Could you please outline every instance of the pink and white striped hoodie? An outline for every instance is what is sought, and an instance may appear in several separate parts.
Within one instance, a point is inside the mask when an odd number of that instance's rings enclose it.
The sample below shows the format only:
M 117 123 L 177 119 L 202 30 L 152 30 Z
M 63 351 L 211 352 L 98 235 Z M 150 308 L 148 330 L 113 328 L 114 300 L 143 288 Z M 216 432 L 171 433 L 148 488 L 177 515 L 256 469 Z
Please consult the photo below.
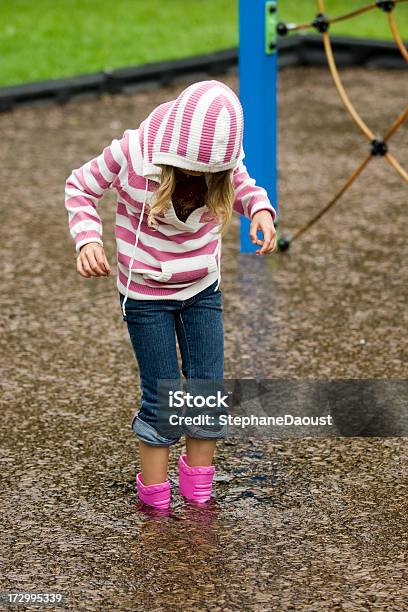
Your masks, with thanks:
M 125 297 L 122 307 L 125 315 L 125 299 L 169 299 L 185 300 L 206 288 L 218 278 L 217 289 L 220 282 L 221 242 L 220 223 L 212 218 L 208 208 L 203 206 L 193 211 L 185 222 L 179 220 L 171 203 L 165 214 L 155 215 L 159 226 L 155 229 L 147 226 L 148 195 L 154 193 L 160 183 L 161 168 L 155 164 L 167 164 L 182 168 L 209 173 L 232 169 L 231 179 L 236 196 L 233 205 L 234 211 L 250 219 L 260 210 L 270 210 L 273 220 L 277 216 L 264 188 L 257 186 L 255 180 L 249 176 L 242 161 L 245 157 L 242 145 L 244 120 L 242 107 L 236 94 L 224 83 L 216 80 L 206 80 L 191 84 L 174 100 L 163 103 L 154 109 L 138 128 L 126 130 L 121 139 L 115 139 L 99 155 L 71 173 L 65 186 L 65 206 L 68 212 L 69 228 L 78 253 L 82 245 L 91 242 L 102 243 L 102 223 L 97 208 L 98 202 L 107 189 L 117 190 L 117 200 L 115 232 L 117 248 L 117 288 Z

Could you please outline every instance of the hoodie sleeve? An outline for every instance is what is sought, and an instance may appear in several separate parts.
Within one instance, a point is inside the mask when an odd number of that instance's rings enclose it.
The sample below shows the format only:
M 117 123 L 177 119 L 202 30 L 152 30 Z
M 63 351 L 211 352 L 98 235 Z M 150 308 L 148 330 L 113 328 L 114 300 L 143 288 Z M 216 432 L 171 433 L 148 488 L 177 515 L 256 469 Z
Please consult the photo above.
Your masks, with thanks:
M 232 184 L 235 191 L 235 200 L 233 206 L 234 211 L 252 220 L 254 214 L 262 210 L 267 210 L 271 213 L 273 222 L 276 217 L 276 212 L 269 200 L 266 190 L 261 187 L 256 185 L 255 179 L 251 178 L 247 171 L 246 167 L 241 160 L 239 165 L 234 170 L 232 174 Z
M 126 131 L 121 139 L 114 139 L 111 144 L 105 147 L 100 155 L 90 160 L 80 167 L 73 170 L 66 182 L 65 189 L 65 207 L 68 213 L 69 231 L 75 243 L 77 253 L 83 245 L 90 242 L 97 242 L 103 245 L 102 238 L 102 221 L 97 209 L 99 201 L 106 190 L 110 189 L 118 176 L 127 166 L 128 137 Z

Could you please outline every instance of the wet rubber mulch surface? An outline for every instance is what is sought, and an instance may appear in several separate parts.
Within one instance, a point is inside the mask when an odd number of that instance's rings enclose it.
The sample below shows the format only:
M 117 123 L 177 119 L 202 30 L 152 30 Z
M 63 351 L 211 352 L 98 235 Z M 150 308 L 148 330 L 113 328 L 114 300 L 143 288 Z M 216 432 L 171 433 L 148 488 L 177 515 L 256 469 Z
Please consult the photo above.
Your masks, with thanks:
M 1 590 L 64 592 L 69 610 L 407 610 L 407 441 L 396 438 L 225 440 L 217 451 L 218 478 L 213 502 L 205 510 L 186 506 L 173 486 L 173 508 L 169 517 L 148 516 L 136 506 L 134 487 L 138 445 L 129 425 L 139 399 L 138 372 L 119 306 L 114 274 L 108 279 L 82 279 L 75 273 L 75 254 L 63 202 L 64 183 L 71 170 L 97 154 L 126 128 L 137 126 L 153 107 L 176 96 L 189 83 L 181 82 L 170 87 L 97 100 L 78 100 L 65 106 L 22 108 L 0 116 L 2 289 L 1 294 L 2 410 L 1 454 L 3 539 Z M 239 218 L 237 214 L 223 249 L 223 283 L 226 349 L 226 378 L 407 378 L 407 190 L 402 180 L 384 159 L 374 159 L 343 200 L 284 254 L 264 258 L 239 254 Z M 280 204 L 282 228 L 291 233 L 327 202 L 367 153 L 367 143 L 345 113 L 326 69 L 286 69 L 280 76 Z M 344 70 L 346 88 L 370 127 L 380 136 L 405 105 L 402 72 Z M 107 254 L 114 265 L 114 193 L 108 193 L 101 204 Z M 393 153 L 407 167 L 406 127 L 392 138 Z M 179 444 L 172 449 L 170 477 L 175 481 Z M 235 74 L 221 78 L 238 91 Z

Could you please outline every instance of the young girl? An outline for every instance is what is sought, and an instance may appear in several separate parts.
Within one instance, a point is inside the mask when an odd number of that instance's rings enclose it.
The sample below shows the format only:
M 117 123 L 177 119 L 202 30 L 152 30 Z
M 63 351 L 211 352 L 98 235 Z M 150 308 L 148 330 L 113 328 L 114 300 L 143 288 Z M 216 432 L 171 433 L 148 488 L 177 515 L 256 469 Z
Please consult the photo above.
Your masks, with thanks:
M 265 254 L 274 251 L 276 239 L 274 224 L 276 213 L 269 200 L 266 191 L 249 176 L 243 163 L 243 111 L 238 97 L 225 83 L 214 80 L 206 80 L 191 84 L 174 100 L 165 102 L 154 109 L 137 129 L 127 129 L 120 140 L 115 139 L 101 154 L 73 171 L 67 180 L 65 190 L 70 232 L 76 244 L 78 273 L 84 277 L 109 276 L 111 270 L 103 248 L 101 219 L 97 211 L 97 203 L 107 189 L 116 189 L 118 195 L 115 232 L 117 247 L 117 286 L 123 319 L 126 323 L 140 373 L 141 407 L 132 418 L 131 427 L 139 440 L 141 469 L 136 478 L 138 497 L 145 503 L 163 510 L 170 505 L 170 484 L 167 478 L 169 447 L 180 439 L 162 436 L 157 427 L 157 382 L 161 379 L 179 379 L 176 336 L 182 359 L 182 371 L 186 379 L 222 379 L 224 375 L 222 300 L 220 285 L 221 240 L 231 220 L 233 211 L 250 219 L 250 236 L 253 243 L 262 246 L 256 253 Z M 210 499 L 214 472 L 213 459 L 216 441 L 198 430 L 192 435 L 186 435 L 186 454 L 179 457 L 179 491 L 185 498 L 201 503 Z M 263 231 L 263 241 L 257 237 L 257 230 Z

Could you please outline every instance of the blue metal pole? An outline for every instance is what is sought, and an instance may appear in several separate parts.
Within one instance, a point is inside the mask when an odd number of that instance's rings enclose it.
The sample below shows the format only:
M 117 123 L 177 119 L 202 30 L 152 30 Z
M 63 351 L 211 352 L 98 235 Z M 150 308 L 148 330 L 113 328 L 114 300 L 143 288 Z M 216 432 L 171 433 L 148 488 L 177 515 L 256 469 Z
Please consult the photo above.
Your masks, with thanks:
M 277 13 L 277 0 L 239 0 L 239 96 L 244 112 L 244 142 L 245 158 L 243 162 L 258 185 L 264 187 L 273 206 L 277 211 L 277 88 L 277 37 L 276 33 Z M 240 239 L 240 253 L 255 252 L 258 246 L 252 244 L 249 237 L 250 220 L 241 216 Z

